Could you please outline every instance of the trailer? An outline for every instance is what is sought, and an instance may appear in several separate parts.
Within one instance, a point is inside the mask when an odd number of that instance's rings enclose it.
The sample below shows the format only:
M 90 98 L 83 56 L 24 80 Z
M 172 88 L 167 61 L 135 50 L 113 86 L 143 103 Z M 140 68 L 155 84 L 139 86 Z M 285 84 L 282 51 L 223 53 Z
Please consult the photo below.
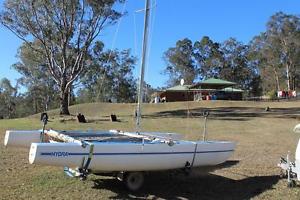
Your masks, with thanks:
M 289 151 L 286 157 L 286 158 L 281 157 L 280 161 L 277 166 L 281 168 L 281 172 L 280 176 L 282 177 L 286 177 L 288 182 L 287 186 L 289 187 L 293 187 L 296 186 L 296 181 L 300 181 L 300 139 L 299 139 L 295 154 L 295 161 L 292 161 L 290 158 L 290 153 Z M 295 133 L 300 133 L 300 124 L 298 124 L 293 129 Z

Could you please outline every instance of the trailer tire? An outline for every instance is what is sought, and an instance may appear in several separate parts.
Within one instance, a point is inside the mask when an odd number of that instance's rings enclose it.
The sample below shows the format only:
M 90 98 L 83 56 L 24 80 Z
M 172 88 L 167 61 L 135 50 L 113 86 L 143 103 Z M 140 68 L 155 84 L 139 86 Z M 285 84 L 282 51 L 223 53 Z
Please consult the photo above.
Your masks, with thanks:
M 281 178 L 287 178 L 287 171 L 285 170 L 286 171 L 281 170 L 279 176 Z
M 288 186 L 287 184 L 288 188 L 292 188 L 296 186 L 296 181 L 294 180 L 290 180 L 292 181 L 288 182 Z
M 142 172 L 128 172 L 124 174 L 124 176 L 123 181 L 126 187 L 131 191 L 135 191 L 139 190 L 142 186 L 144 181 L 144 176 Z

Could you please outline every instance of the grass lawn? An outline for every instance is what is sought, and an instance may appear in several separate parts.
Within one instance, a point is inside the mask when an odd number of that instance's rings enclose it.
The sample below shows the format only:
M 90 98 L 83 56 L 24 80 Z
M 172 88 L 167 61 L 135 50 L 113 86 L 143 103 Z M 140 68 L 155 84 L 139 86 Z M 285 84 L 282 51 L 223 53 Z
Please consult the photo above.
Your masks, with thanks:
M 194 140 L 202 138 L 203 124 L 202 112 L 206 109 L 211 111 L 207 125 L 209 139 L 232 140 L 237 142 L 237 149 L 225 168 L 217 169 L 205 175 L 201 174 L 201 169 L 196 169 L 188 178 L 181 174 L 176 174 L 169 172 L 157 172 L 147 176 L 144 187 L 137 193 L 128 192 L 121 183 L 110 177 L 101 177 L 92 175 L 84 182 L 64 176 L 63 169 L 56 167 L 28 165 L 28 149 L 4 148 L 3 140 L 6 129 L 39 129 L 42 125 L 37 115 L 26 118 L 9 120 L 0 120 L 0 138 L 1 142 L 0 149 L 0 199 L 132 199 L 136 198 L 141 199 L 252 199 L 300 199 L 300 186 L 290 189 L 286 187 L 287 181 L 279 178 L 280 169 L 276 167 L 280 157 L 285 155 L 289 150 L 293 158 L 299 136 L 292 131 L 293 127 L 300 122 L 300 101 L 286 102 L 256 102 L 205 101 L 201 102 L 183 102 L 159 104 L 144 104 L 143 110 L 142 130 L 176 132 L 184 134 L 184 138 Z M 74 116 L 60 117 L 57 110 L 49 112 L 51 122 L 46 127 L 60 130 L 67 129 L 78 129 L 82 130 L 93 129 L 105 130 L 109 129 L 134 130 L 135 124 L 133 117 L 135 104 L 113 104 L 98 103 L 72 106 L 70 110 Z M 89 122 L 85 124 L 78 124 L 75 119 L 75 114 L 79 112 L 83 113 Z M 109 116 L 112 112 L 120 118 L 120 122 L 110 122 Z M 264 111 L 267 106 L 272 109 L 268 112 Z

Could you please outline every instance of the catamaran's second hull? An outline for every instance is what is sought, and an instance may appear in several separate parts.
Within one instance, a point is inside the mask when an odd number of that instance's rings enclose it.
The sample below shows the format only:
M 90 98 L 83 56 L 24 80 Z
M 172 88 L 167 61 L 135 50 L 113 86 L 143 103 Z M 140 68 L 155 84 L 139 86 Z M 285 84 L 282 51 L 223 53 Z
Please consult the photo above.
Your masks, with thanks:
M 182 168 L 188 165 L 196 167 L 197 166 L 210 166 L 219 164 L 224 162 L 232 155 L 236 143 L 224 141 L 198 141 L 194 142 L 190 141 L 177 141 L 172 145 L 160 142 L 142 143 L 134 143 L 130 142 L 126 143 L 106 142 L 94 142 L 94 147 L 91 162 L 89 166 L 89 169 L 94 172 L 134 171 L 141 171 L 164 170 Z M 82 167 L 90 155 L 90 146 L 83 147 L 79 144 L 75 143 L 33 143 L 31 146 L 29 156 L 29 160 L 31 164 L 37 164 L 55 166 Z
M 5 134 L 4 141 L 4 145 L 7 146 L 14 147 L 18 147 L 29 148 L 33 142 L 39 142 L 41 138 L 41 134 L 42 130 L 7 130 Z
M 8 147 L 15 147 L 28 148 L 30 147 L 32 143 L 36 143 L 40 142 L 42 130 L 7 130 L 5 134 L 4 141 L 4 145 Z M 115 130 L 103 131 L 92 130 L 84 131 L 77 131 L 71 130 L 73 131 L 63 131 L 63 133 L 66 133 L 72 137 L 85 136 L 93 136 L 102 137 L 106 135 L 109 135 L 118 134 L 119 132 Z M 183 136 L 182 134 L 172 133 L 150 132 L 143 132 L 140 134 L 144 134 L 151 137 L 166 138 L 173 140 L 181 140 Z M 51 130 L 45 130 L 45 134 L 46 133 L 50 131 L 51 133 Z M 136 135 L 136 133 L 132 133 L 132 134 Z

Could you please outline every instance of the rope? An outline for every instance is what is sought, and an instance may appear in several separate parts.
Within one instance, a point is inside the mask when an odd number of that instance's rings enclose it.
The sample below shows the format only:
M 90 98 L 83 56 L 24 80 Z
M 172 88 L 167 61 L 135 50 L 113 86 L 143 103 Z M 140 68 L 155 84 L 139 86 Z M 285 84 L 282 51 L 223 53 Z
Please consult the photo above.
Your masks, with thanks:
M 196 141 L 195 143 L 195 147 L 193 157 L 192 162 L 190 166 L 190 168 L 193 168 L 194 163 L 197 150 L 198 143 Z

